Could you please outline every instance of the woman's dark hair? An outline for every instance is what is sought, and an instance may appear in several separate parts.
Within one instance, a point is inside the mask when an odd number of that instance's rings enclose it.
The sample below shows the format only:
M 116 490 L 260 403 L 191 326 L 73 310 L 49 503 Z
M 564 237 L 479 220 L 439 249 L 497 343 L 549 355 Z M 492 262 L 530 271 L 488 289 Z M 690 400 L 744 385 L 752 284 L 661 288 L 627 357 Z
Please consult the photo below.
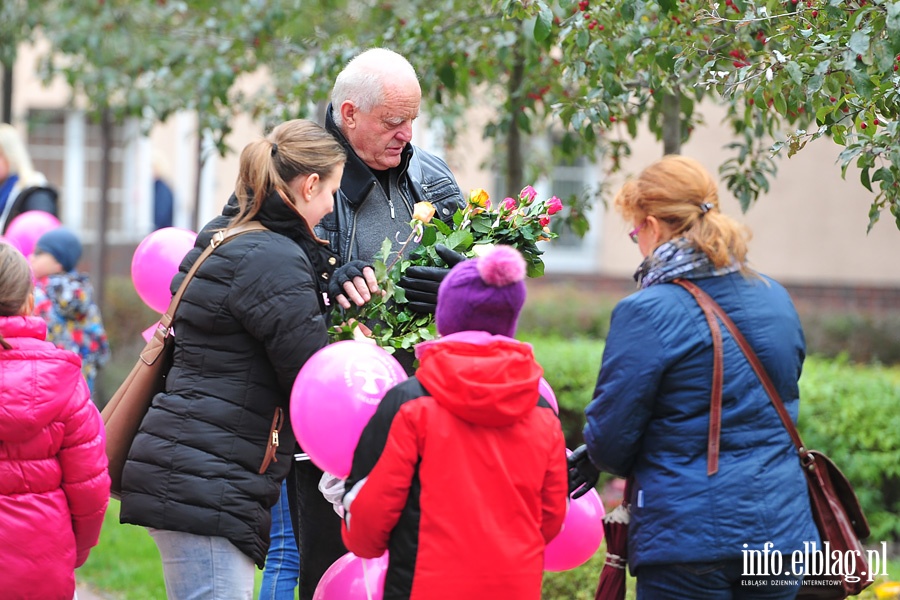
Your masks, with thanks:
M 327 178 L 336 166 L 343 164 L 346 160 L 346 152 L 338 141 L 321 126 L 311 121 L 296 119 L 279 124 L 265 138 L 252 142 L 245 147 L 240 156 L 240 165 L 235 190 L 241 209 L 239 216 L 232 222 L 232 226 L 253 220 L 260 209 L 263 201 L 276 189 L 290 202 L 294 203 L 295 199 L 289 184 L 297 177 L 316 173 L 323 179 Z

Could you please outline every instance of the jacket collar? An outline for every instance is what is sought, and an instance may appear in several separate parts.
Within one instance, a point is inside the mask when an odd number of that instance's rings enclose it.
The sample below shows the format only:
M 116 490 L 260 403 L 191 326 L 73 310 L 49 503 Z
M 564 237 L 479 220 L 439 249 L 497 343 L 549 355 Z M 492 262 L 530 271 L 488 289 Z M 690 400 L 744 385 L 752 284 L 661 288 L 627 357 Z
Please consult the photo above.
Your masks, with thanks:
M 370 168 L 362 161 L 334 121 L 332 106 L 330 102 L 326 110 L 325 123 L 325 128 L 336 137 L 345 149 L 348 156 L 341 182 L 341 191 L 353 208 L 357 208 L 363 201 L 377 179 Z M 413 148 L 411 144 L 407 143 L 402 153 L 401 164 L 391 170 L 396 170 L 402 173 L 406 171 L 413 154 Z

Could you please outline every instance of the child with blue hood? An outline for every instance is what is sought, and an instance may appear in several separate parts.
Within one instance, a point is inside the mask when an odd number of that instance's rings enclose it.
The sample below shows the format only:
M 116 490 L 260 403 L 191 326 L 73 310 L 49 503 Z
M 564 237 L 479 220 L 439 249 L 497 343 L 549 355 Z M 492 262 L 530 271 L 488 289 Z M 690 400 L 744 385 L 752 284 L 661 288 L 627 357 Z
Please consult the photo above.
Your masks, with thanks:
M 82 358 L 82 371 L 92 393 L 98 369 L 107 363 L 110 352 L 106 333 L 99 309 L 93 298 L 93 290 L 88 274 L 75 270 L 82 253 L 82 246 L 77 236 L 69 228 L 61 227 L 43 234 L 36 243 L 30 261 L 35 281 L 35 316 L 41 316 L 47 323 L 47 339 L 57 347 L 75 352 Z

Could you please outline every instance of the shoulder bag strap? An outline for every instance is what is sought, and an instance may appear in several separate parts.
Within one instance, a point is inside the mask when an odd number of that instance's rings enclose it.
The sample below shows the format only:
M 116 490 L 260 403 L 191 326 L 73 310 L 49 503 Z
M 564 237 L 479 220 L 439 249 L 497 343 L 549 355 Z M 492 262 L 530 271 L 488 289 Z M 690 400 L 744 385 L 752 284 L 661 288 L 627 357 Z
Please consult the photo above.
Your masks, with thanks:
M 797 450 L 801 457 L 805 459 L 807 451 L 793 422 L 790 417 L 776 388 L 758 357 L 740 331 L 727 314 L 710 296 L 694 284 L 682 279 L 674 281 L 693 295 L 709 318 L 711 313 L 717 317 L 728 330 L 744 354 L 762 384 Z
M 708 303 L 713 301 L 708 295 L 698 296 L 684 284 L 692 285 L 680 279 L 673 281 L 692 293 L 703 311 L 711 331 L 714 358 L 708 434 L 707 456 L 708 476 L 714 475 L 718 470 L 719 449 L 721 426 L 721 415 L 723 384 L 723 357 L 721 329 Z
M 184 278 L 177 291 L 173 296 L 169 306 L 161 317 L 154 335 L 164 340 L 167 335 L 176 311 L 187 286 L 201 265 L 213 252 L 219 246 L 240 235 L 255 231 L 267 231 L 268 229 L 257 221 L 251 221 L 230 229 L 220 230 L 213 235 L 209 245 L 204 250 L 194 263 Z

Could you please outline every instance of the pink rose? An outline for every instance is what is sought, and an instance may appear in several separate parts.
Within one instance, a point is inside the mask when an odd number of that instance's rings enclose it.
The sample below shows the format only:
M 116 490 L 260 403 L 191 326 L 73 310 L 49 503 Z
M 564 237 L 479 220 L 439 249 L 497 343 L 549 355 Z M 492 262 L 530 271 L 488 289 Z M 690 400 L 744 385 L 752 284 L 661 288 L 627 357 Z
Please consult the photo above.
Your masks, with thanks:
M 554 196 L 548 200 L 547 205 L 547 211 L 548 215 L 552 215 L 562 210 L 563 206 L 561 201 L 558 197 Z
M 543 227 L 544 227 L 548 226 L 550 222 L 550 218 L 549 215 L 541 215 L 539 219 L 539 224 Z
M 531 204 L 537 195 L 537 193 L 533 187 L 529 185 L 524 188 L 520 193 L 519 197 L 524 205 L 527 205 Z
M 504 199 L 502 205 L 502 209 L 510 212 L 515 211 L 518 207 L 516 200 L 510 197 Z

